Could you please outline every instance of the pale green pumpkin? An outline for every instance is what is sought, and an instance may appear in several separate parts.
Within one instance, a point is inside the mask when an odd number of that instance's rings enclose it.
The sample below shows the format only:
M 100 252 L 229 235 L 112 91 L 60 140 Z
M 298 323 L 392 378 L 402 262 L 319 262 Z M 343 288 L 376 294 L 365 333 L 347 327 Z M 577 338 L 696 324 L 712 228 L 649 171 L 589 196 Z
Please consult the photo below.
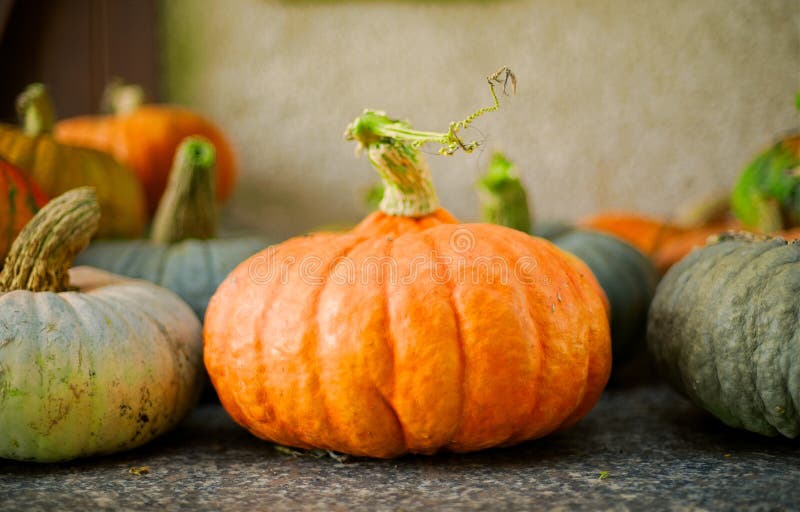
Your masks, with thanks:
M 770 436 L 782 435 L 793 439 L 800 434 L 800 242 L 787 242 L 779 238 L 759 240 L 743 235 L 722 235 L 720 241 L 695 250 L 668 271 L 659 285 L 649 313 L 647 337 L 649 349 L 657 366 L 674 388 L 730 426 Z
M 76 263 L 94 266 L 118 274 L 150 281 L 173 291 L 189 304 L 202 321 L 209 300 L 219 285 L 238 264 L 271 243 L 264 237 L 252 237 L 216 239 L 217 223 L 214 187 L 215 152 L 212 143 L 200 137 L 187 137 L 178 149 L 169 182 L 155 215 L 150 239 L 133 241 L 121 240 L 96 241 L 76 257 Z
M 11 250 L 0 278 L 0 382 L 0 457 L 26 461 L 50 462 L 115 452 L 136 447 L 171 429 L 187 414 L 199 395 L 202 372 L 202 350 L 201 327 L 191 309 L 172 292 L 144 281 L 127 279 L 88 267 L 69 268 L 71 256 L 85 245 L 97 227 L 100 211 L 93 190 L 84 187 L 61 195 L 45 206 L 21 233 Z

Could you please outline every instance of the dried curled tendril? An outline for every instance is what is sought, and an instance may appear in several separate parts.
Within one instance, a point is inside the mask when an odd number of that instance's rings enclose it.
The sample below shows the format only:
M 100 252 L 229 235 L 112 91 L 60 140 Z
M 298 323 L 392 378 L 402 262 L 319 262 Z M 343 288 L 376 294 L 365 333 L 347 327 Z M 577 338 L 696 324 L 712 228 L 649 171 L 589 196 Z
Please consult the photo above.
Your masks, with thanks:
M 447 133 L 418 131 L 413 129 L 408 122 L 389 118 L 384 112 L 379 111 L 365 110 L 363 114 L 349 125 L 345 133 L 345 139 L 350 140 L 355 140 L 359 142 L 358 151 L 377 143 L 382 143 L 394 145 L 407 145 L 416 150 L 423 145 L 430 142 L 438 143 L 442 146 L 438 152 L 443 155 L 451 155 L 460 149 L 468 153 L 474 150 L 480 144 L 476 141 L 465 143 L 460 137 L 458 132 L 469 127 L 473 121 L 484 114 L 498 110 L 500 105 L 495 89 L 495 85 L 503 85 L 503 95 L 508 95 L 509 87 L 512 93 L 516 93 L 516 77 L 508 66 L 504 66 L 492 74 L 486 77 L 493 101 L 493 105 L 479 109 L 461 121 L 451 123 Z

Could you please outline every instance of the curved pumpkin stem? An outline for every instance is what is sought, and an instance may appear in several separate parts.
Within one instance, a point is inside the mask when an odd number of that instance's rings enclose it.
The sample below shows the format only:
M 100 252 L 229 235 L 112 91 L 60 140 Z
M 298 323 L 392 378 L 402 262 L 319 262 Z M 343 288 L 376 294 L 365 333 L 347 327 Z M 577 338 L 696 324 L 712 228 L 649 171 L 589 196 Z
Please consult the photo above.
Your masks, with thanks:
M 215 198 L 215 149 L 212 143 L 203 137 L 191 136 L 184 139 L 176 151 L 168 184 L 154 216 L 151 239 L 156 242 L 168 244 L 175 243 L 188 238 L 206 239 L 215 238 L 217 229 L 217 214 Z
M 5 292 L 17 290 L 62 292 L 70 289 L 68 271 L 76 254 L 85 248 L 96 231 L 100 221 L 100 211 L 94 189 L 89 187 L 81 187 L 69 191 L 57 197 L 44 206 L 22 230 L 12 245 L 0 276 L 0 290 Z
M 127 83 L 122 79 L 117 77 L 112 79 L 105 88 L 102 96 L 100 108 L 103 113 L 122 115 L 130 113 L 139 108 L 145 102 L 145 95 L 144 90 L 140 85 Z
M 440 145 L 439 154 L 450 155 L 461 149 L 469 153 L 479 146 L 479 141 L 464 142 L 458 134 L 460 130 L 468 128 L 474 120 L 484 114 L 499 109 L 499 101 L 494 89 L 496 84 L 503 84 L 505 92 L 509 85 L 516 90 L 516 78 L 508 67 L 503 67 L 487 78 L 493 100 L 493 105 L 477 110 L 461 121 L 451 123 L 448 132 L 428 132 L 413 129 L 409 122 L 390 118 L 382 111 L 366 110 L 347 127 L 344 139 L 357 141 L 357 153 L 366 149 L 370 161 L 384 181 L 384 194 L 379 208 L 386 214 L 413 217 L 428 215 L 440 206 L 431 180 L 430 171 L 419 149 L 425 143 L 436 143 Z
M 52 101 L 45 85 L 41 83 L 34 83 L 27 86 L 17 98 L 16 104 L 17 112 L 22 127 L 25 134 L 31 136 L 37 136 L 41 134 L 52 133 L 56 119 L 55 110 Z

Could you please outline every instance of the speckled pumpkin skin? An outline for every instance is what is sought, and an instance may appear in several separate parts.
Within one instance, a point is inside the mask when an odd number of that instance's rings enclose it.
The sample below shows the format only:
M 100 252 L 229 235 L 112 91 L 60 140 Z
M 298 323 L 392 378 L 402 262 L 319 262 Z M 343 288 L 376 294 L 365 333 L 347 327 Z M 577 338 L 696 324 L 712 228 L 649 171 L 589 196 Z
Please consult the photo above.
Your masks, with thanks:
M 121 451 L 141 445 L 175 426 L 188 412 L 197 399 L 202 373 L 202 345 L 200 324 L 187 306 L 173 293 L 145 282 L 125 279 L 88 267 L 77 267 L 70 271 L 71 282 L 80 291 L 60 293 L 17 291 L 0 294 L 0 457 L 27 461 L 50 462 Z
M 243 238 L 202 240 L 191 239 L 172 244 L 159 244 L 145 240 L 133 241 L 95 241 L 75 258 L 75 265 L 89 265 L 117 274 L 150 281 L 173 291 L 189 304 L 198 317 L 202 321 L 209 300 L 219 285 L 236 266 L 247 258 L 269 245 L 263 238 Z
M 730 426 L 770 436 L 781 435 L 794 439 L 800 431 L 800 243 L 775 239 L 768 241 L 727 240 L 695 250 L 669 270 L 659 285 L 650 310 L 648 326 L 648 347 L 657 366 L 674 388 Z
M 611 333 L 614 361 L 621 361 L 633 355 L 638 347 L 643 352 L 648 309 L 660 276 L 649 259 L 633 246 L 615 237 L 598 232 L 583 230 L 574 230 L 554 237 L 553 241 L 557 246 L 577 256 L 591 269 L 604 291 L 609 302 L 611 319 Z
M 223 405 L 236 421 L 261 438 L 293 447 L 329 449 L 355 455 L 388 458 L 406 453 L 465 452 L 537 438 L 575 423 L 595 405 L 609 377 L 611 358 L 609 328 L 604 298 L 592 273 L 582 262 L 548 242 L 508 228 L 487 224 L 459 224 L 442 209 L 416 220 L 374 212 L 349 233 L 296 237 L 252 257 L 234 270 L 210 301 L 204 328 L 205 364 Z M 522 261 L 524 279 L 503 279 L 489 271 L 476 280 L 456 278 L 459 263 L 468 269 L 478 266 L 478 258 L 494 256 L 512 270 Z M 438 279 L 426 265 L 410 280 L 412 265 L 433 253 L 452 262 L 443 266 Z M 395 261 L 396 278 L 378 279 L 373 261 Z M 266 280 L 269 254 L 284 272 Z

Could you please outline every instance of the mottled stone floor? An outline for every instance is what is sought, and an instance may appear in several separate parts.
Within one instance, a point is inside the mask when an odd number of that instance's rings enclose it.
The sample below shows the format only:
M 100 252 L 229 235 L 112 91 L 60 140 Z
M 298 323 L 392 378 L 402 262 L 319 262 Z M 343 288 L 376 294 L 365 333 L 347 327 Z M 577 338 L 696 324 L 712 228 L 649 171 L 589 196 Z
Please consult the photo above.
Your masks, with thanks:
M 586 510 L 800 510 L 800 441 L 765 438 L 727 428 L 659 384 L 631 388 L 610 388 L 590 415 L 569 431 L 513 448 L 492 450 L 476 454 L 408 457 L 390 461 L 352 460 L 343 463 L 329 458 L 296 457 L 282 453 L 236 426 L 217 404 L 200 405 L 175 432 L 139 450 L 115 456 L 54 465 L 39 465 L 0 461 L 0 510 L 40 510 L 107 509 L 152 510 L 447 510 L 537 510 L 541 509 Z M 133 475 L 130 468 L 148 466 L 148 474 Z

